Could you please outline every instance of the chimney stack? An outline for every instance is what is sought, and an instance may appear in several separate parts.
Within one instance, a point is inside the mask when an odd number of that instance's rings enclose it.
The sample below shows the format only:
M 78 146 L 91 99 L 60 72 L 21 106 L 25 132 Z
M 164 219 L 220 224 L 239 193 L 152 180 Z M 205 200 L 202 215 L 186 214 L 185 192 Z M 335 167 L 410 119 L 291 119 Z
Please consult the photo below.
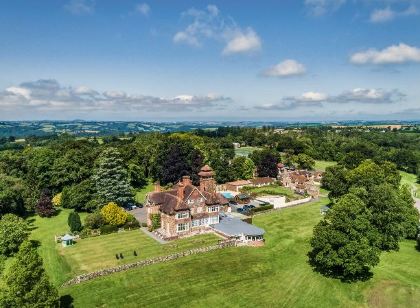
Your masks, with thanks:
M 183 182 L 180 181 L 177 185 L 177 193 L 178 199 L 179 197 L 182 201 L 184 198 L 184 186 Z
M 160 181 L 156 181 L 154 184 L 154 192 L 161 192 L 161 190 Z

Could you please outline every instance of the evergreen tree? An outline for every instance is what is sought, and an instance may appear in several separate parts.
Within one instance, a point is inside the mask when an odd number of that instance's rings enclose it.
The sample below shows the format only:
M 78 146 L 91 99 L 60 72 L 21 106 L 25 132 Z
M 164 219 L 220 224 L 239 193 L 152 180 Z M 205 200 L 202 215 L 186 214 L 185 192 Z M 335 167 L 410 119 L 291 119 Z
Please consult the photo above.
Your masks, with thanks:
M 102 205 L 111 202 L 116 202 L 121 206 L 133 203 L 133 196 L 129 182 L 128 174 L 123 162 L 118 151 L 113 148 L 106 148 L 101 154 L 98 160 L 98 164 L 93 177 L 97 195 Z
M 81 231 L 82 227 L 82 225 L 80 217 L 78 213 L 76 212 L 71 212 L 68 217 L 68 223 L 71 232 L 80 231 Z
M 21 246 L 13 261 L 5 275 L 4 279 L 5 283 L 5 288 L 1 291 L 0 302 L 0 307 L 59 307 L 59 298 L 57 289 L 49 282 L 47 275 L 43 267 L 42 260 L 37 251 L 35 244 L 29 241 L 25 241 Z
M 41 196 L 36 206 L 36 211 L 40 217 L 50 217 L 54 215 L 56 211 L 56 210 L 52 202 L 52 197 L 50 192 L 47 188 L 41 193 Z

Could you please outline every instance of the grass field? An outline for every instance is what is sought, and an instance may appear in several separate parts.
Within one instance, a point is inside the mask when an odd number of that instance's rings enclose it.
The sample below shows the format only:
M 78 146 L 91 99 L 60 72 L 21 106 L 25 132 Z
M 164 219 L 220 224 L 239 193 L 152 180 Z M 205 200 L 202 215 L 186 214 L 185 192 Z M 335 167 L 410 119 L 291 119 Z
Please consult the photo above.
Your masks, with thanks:
M 137 191 L 136 190 L 135 199 L 136 201 L 142 204 L 144 204 L 147 193 L 153 191 L 154 187 L 152 180 L 149 179 L 147 185 L 141 189 Z
M 333 165 L 337 164 L 336 162 L 332 161 L 328 161 L 316 160 L 315 163 L 315 170 L 320 171 L 325 171 L 326 168 Z
M 244 247 L 227 249 L 183 258 L 173 262 L 158 264 L 113 275 L 59 290 L 61 294 L 72 296 L 74 307 L 240 307 L 419 307 L 420 285 L 420 253 L 414 249 L 415 241 L 403 241 L 399 252 L 386 253 L 382 255 L 380 264 L 374 270 L 374 277 L 369 281 L 350 284 L 331 279 L 314 272 L 308 264 L 306 255 L 313 227 L 321 218 L 319 208 L 328 201 L 324 199 L 317 202 L 254 217 L 254 223 L 266 230 L 266 246 L 261 248 Z
M 420 184 L 417 183 L 417 177 L 415 174 L 411 174 L 406 172 L 400 171 L 401 177 L 401 184 L 408 184 L 411 188 L 414 195 L 414 196 L 419 197 L 420 197 Z
M 128 231 L 84 239 L 79 240 L 74 246 L 64 247 L 54 242 L 54 235 L 59 235 L 64 233 L 68 230 L 67 223 L 67 218 L 70 210 L 63 209 L 58 216 L 50 218 L 41 218 L 37 216 L 32 224 L 33 228 L 31 235 L 31 239 L 38 240 L 41 244 L 39 248 L 39 253 L 43 257 L 45 268 L 54 284 L 59 285 L 73 277 L 79 274 L 89 272 L 103 268 L 110 267 L 156 256 L 165 255 L 197 247 L 205 246 L 216 243 L 220 238 L 212 234 L 202 235 L 177 241 L 164 245 L 157 242 L 149 237 L 139 230 Z M 121 260 L 116 260 L 115 253 L 122 253 L 125 258 Z M 134 250 L 136 250 L 138 256 L 134 256 Z M 85 214 L 82 214 L 82 222 Z
M 248 157 L 253 151 L 261 149 L 257 147 L 243 146 L 245 147 L 242 147 L 235 149 L 235 155 L 238 156 L 243 156 Z
M 244 187 L 243 190 L 244 191 L 248 193 L 253 193 L 257 195 L 257 196 L 272 195 L 279 195 L 286 196 L 288 199 L 293 200 L 297 199 L 302 198 L 302 196 L 294 193 L 294 191 L 289 188 L 277 185 L 269 185 L 271 186 L 259 187 Z

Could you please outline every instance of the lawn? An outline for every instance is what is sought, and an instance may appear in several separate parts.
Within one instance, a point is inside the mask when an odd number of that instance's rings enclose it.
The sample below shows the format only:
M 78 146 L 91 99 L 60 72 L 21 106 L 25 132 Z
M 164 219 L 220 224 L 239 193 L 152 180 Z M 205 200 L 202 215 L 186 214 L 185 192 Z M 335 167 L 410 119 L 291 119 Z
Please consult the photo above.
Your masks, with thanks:
M 75 307 L 221 307 L 403 307 L 419 307 L 420 285 L 420 253 L 414 249 L 415 241 L 404 241 L 399 252 L 386 253 L 382 255 L 381 262 L 374 270 L 374 277 L 369 281 L 350 284 L 327 278 L 313 271 L 307 262 L 306 254 L 309 249 L 309 241 L 313 227 L 321 217 L 319 209 L 328 199 L 323 199 L 319 201 L 254 217 L 254 224 L 266 229 L 266 246 L 261 248 L 253 248 L 249 247 L 233 248 L 187 257 L 171 262 L 154 265 L 108 276 L 60 290 L 62 295 L 70 295 L 73 299 Z
M 337 163 L 333 161 L 329 161 L 315 160 L 315 165 L 314 169 L 318 171 L 325 171 L 326 168 L 330 166 L 336 165 Z
M 401 171 L 400 170 L 401 180 L 401 184 L 408 184 L 412 190 L 413 194 L 418 197 L 420 196 L 420 184 L 417 183 L 417 176 L 414 174 L 409 173 Z
M 128 231 L 84 239 L 79 240 L 74 246 L 64 247 L 54 242 L 54 235 L 59 235 L 64 233 L 68 230 L 67 221 L 68 214 L 71 210 L 63 209 L 58 216 L 50 218 L 41 218 L 37 216 L 32 223 L 33 229 L 31 235 L 31 239 L 38 240 L 41 244 L 39 248 L 39 253 L 43 258 L 45 268 L 54 284 L 59 285 L 75 276 L 79 274 L 117 265 L 157 256 L 165 255 L 192 248 L 206 246 L 216 243 L 220 238 L 212 234 L 202 235 L 175 241 L 168 244 L 161 244 L 152 239 L 139 230 Z M 122 253 L 124 257 L 122 260 L 116 260 L 115 253 Z M 137 252 L 138 256 L 134 256 L 134 249 Z M 85 215 L 83 212 L 82 217 L 82 222 Z
M 146 197 L 147 193 L 152 192 L 154 189 L 154 184 L 153 184 L 151 179 L 148 179 L 148 184 L 144 187 L 143 188 L 136 191 L 135 197 L 135 201 L 144 205 Z
M 238 156 L 243 156 L 248 157 L 253 151 L 261 149 L 257 147 L 245 146 L 244 147 L 236 148 L 235 151 L 235 155 Z
M 285 196 L 290 200 L 294 200 L 302 198 L 302 196 L 295 193 L 294 192 L 294 191 L 289 188 L 278 185 L 268 185 L 270 186 L 260 187 L 245 187 L 242 189 L 244 192 L 257 194 L 255 195 L 259 196 L 272 195 L 278 195 Z

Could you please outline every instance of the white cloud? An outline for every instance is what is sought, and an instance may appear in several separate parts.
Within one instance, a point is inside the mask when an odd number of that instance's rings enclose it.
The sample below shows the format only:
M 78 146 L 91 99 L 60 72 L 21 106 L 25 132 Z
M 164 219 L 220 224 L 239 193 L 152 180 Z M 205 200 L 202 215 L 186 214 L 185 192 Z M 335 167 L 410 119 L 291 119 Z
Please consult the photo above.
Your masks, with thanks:
M 319 16 L 324 15 L 330 12 L 333 12 L 340 8 L 340 7 L 346 3 L 346 0 L 305 0 L 305 5 L 307 8 L 310 14 L 314 16 Z
M 305 92 L 299 96 L 293 96 L 283 97 L 279 103 L 273 104 L 266 104 L 254 107 L 257 109 L 270 110 L 290 110 L 304 108 L 322 107 L 326 104 L 346 104 L 350 103 L 363 104 L 392 104 L 400 102 L 405 99 L 405 95 L 396 89 L 392 90 L 361 88 L 356 88 L 351 90 L 345 91 L 337 95 L 330 95 L 320 92 L 312 92 L 314 91 Z
M 238 53 L 246 53 L 253 52 L 257 51 L 261 49 L 261 40 L 255 31 L 251 28 L 248 28 L 244 31 L 240 30 L 234 31 L 236 32 L 228 42 L 222 52 L 224 55 L 228 55 Z
M 414 5 L 410 5 L 406 10 L 402 11 L 396 11 L 390 8 L 389 6 L 385 8 L 381 9 L 376 9 L 371 13 L 370 18 L 370 22 L 375 23 L 382 23 L 391 21 L 399 17 L 418 15 L 418 11 L 416 7 Z
M 107 112 L 137 112 L 188 111 L 207 110 L 224 104 L 231 101 L 231 99 L 222 95 L 211 94 L 199 96 L 186 94 L 177 96 L 170 98 L 164 98 L 152 96 L 128 94 L 122 91 L 108 91 L 100 92 L 85 86 L 71 87 L 66 87 L 61 85 L 55 80 L 40 80 L 32 82 L 26 82 L 16 86 L 10 87 L 0 92 L 0 109 L 17 111 L 22 110 L 33 112 L 48 112 L 52 111 L 79 112 L 92 112 L 96 111 Z
M 420 49 L 416 47 L 413 47 L 403 43 L 397 45 L 393 45 L 381 50 L 373 49 L 369 49 L 365 51 L 355 53 L 350 57 L 350 61 L 354 64 L 398 64 L 410 62 L 420 62 Z
M 287 59 L 267 69 L 262 73 L 264 76 L 271 77 L 286 77 L 300 75 L 304 74 L 306 71 L 305 66 L 295 60 L 291 59 Z
M 141 3 L 136 6 L 136 11 L 144 15 L 144 16 L 148 16 L 150 12 L 150 6 L 146 3 Z
M 219 42 L 223 42 L 225 46 L 222 52 L 223 55 L 228 55 L 240 53 L 248 53 L 257 51 L 261 49 L 261 40 L 255 30 L 250 27 L 244 29 L 238 26 L 234 20 L 230 17 L 225 17 L 221 15 L 219 9 L 214 5 L 208 5 L 205 10 L 199 10 L 192 8 L 182 13 L 182 17 L 192 19 L 192 21 L 182 30 L 175 33 L 173 37 L 173 42 L 186 44 L 194 47 L 198 47 L 202 46 L 205 40 L 213 40 Z
M 71 0 L 63 7 L 71 13 L 76 15 L 80 15 L 91 14 L 94 12 L 95 8 L 95 1 L 93 0 Z

